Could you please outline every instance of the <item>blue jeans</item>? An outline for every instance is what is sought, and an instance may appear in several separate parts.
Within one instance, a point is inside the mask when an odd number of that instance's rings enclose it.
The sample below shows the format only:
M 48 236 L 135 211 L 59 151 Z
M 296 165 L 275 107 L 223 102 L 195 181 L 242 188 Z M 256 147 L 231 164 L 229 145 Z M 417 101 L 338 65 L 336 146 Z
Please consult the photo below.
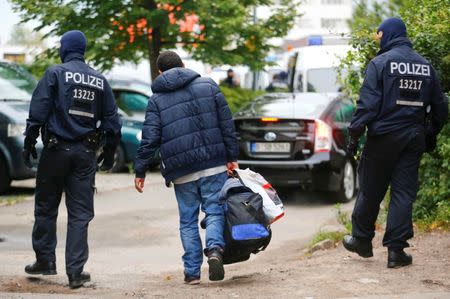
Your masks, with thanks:
M 219 200 L 219 194 L 227 178 L 226 172 L 219 174 L 201 178 L 196 181 L 175 185 L 175 191 L 179 209 L 180 219 L 180 232 L 182 244 L 185 252 L 182 258 L 184 263 L 184 274 L 191 277 L 200 277 L 200 271 L 203 260 L 202 242 L 199 233 L 198 219 L 200 206 L 202 211 L 206 214 L 206 246 L 207 250 L 215 248 L 223 249 L 225 245 L 223 235 L 225 218 L 223 208 Z

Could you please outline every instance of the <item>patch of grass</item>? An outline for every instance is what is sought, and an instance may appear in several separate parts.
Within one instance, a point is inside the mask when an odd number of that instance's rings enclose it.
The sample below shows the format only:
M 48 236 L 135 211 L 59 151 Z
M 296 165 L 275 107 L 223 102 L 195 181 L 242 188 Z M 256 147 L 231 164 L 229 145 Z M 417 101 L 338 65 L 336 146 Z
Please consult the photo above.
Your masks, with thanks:
M 414 222 L 418 229 L 421 231 L 427 232 L 439 230 L 446 231 L 450 231 L 450 201 L 446 201 L 442 202 L 438 202 L 435 211 L 432 213 L 427 215 L 425 214 L 420 218 L 415 220 Z M 387 220 L 388 212 L 390 201 L 390 189 L 389 189 L 380 207 L 380 211 L 376 223 L 376 228 L 378 229 L 385 225 Z
M 25 200 L 28 196 L 29 195 L 12 195 L 8 196 L 0 196 L 0 205 L 6 205 L 8 206 L 16 204 L 21 202 Z
M 7 192 L 7 193 L 0 195 L 0 206 L 9 205 L 15 205 L 13 204 L 19 203 L 34 195 L 35 191 L 35 187 L 21 187 L 15 186 L 13 185 Z
M 342 205 L 340 204 L 336 204 L 334 207 L 336 211 L 336 215 L 338 223 L 342 225 L 343 225 L 346 230 L 346 233 L 351 233 L 352 229 L 352 225 L 351 218 L 348 212 L 344 212 L 342 209 Z
M 316 244 L 324 240 L 329 239 L 334 243 L 336 243 L 340 242 L 347 233 L 348 232 L 342 232 L 336 231 L 338 232 L 318 232 L 313 238 L 309 245 L 310 248 L 314 246 Z
M 324 240 L 329 239 L 334 243 L 338 243 L 338 242 L 342 241 L 343 237 L 348 234 L 351 234 L 352 226 L 351 219 L 348 212 L 342 211 L 342 204 L 337 204 L 333 207 L 336 211 L 336 218 L 339 224 L 340 224 L 346 229 L 342 231 L 320 232 L 316 233 L 310 243 L 308 247 L 311 248 L 316 244 Z
M 126 163 L 127 170 L 129 174 L 134 174 L 134 167 L 133 163 L 128 163 L 127 165 Z
M 438 203 L 438 207 L 435 213 L 431 215 L 424 217 L 421 219 L 416 220 L 416 224 L 419 229 L 426 232 L 439 230 L 446 231 L 450 231 L 450 201 L 445 201 L 447 202 L 442 202 Z

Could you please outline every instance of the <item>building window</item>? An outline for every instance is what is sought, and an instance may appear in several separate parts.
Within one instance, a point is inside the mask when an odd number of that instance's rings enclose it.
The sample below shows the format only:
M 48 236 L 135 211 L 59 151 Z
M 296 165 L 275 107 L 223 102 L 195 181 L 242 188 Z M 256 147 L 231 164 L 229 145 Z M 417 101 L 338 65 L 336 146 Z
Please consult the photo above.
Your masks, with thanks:
M 321 27 L 324 28 L 334 28 L 338 26 L 341 20 L 340 19 L 330 18 L 322 18 L 321 21 Z

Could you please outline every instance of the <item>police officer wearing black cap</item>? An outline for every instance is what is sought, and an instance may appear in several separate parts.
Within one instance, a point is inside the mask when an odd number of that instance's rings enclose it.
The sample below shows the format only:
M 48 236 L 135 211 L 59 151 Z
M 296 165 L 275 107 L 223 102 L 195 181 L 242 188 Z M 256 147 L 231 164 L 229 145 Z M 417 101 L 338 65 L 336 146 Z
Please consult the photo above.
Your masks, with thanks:
M 381 203 L 389 186 L 391 195 L 386 230 L 382 244 L 388 248 L 388 268 L 395 268 L 410 265 L 413 258 L 403 250 L 409 246 L 407 240 L 413 237 L 412 212 L 413 203 L 416 198 L 418 186 L 418 170 L 421 157 L 424 152 L 431 151 L 436 147 L 436 135 L 440 132 L 448 117 L 448 101 L 442 91 L 435 71 L 428 61 L 414 51 L 408 38 L 405 24 L 398 18 L 388 18 L 379 27 L 377 33 L 381 49 L 375 58 L 369 62 L 355 113 L 349 128 L 351 138 L 347 149 L 352 156 L 356 154 L 359 138 L 367 131 L 367 138 L 358 169 L 360 187 L 352 216 L 352 236 L 345 236 L 343 243 L 346 249 L 367 258 L 373 256 L 371 241 L 374 236 L 375 224 Z
M 94 216 L 93 198 L 95 186 L 95 174 L 98 167 L 96 153 L 103 144 L 103 152 L 100 156 L 101 170 L 109 170 L 113 165 L 115 149 L 120 139 L 121 126 L 114 97 L 107 80 L 99 73 L 85 63 L 84 56 L 87 40 L 82 32 L 74 30 L 65 33 L 61 38 L 60 55 L 63 64 L 50 67 L 39 82 L 32 97 L 25 135 L 24 157 L 27 165 L 31 167 L 30 155 L 36 158 L 36 140 L 41 132 L 44 148 L 38 166 L 36 182 L 35 205 L 35 221 L 32 234 L 33 248 L 36 254 L 36 262 L 25 267 L 25 272 L 31 274 L 56 275 L 55 248 L 57 243 L 56 228 L 58 209 L 63 191 L 68 212 L 68 221 L 66 247 L 66 270 L 71 288 L 76 288 L 91 280 L 89 273 L 82 271 L 88 257 L 88 245 L 87 241 L 88 225 Z

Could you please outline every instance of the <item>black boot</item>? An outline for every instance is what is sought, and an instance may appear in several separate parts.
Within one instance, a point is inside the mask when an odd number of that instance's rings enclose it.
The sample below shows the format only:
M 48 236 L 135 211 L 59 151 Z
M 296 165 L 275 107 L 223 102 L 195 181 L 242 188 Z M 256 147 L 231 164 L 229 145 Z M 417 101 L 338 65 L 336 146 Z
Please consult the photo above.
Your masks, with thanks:
M 389 249 L 388 252 L 388 260 L 387 267 L 390 268 L 398 268 L 410 265 L 412 264 L 412 256 L 404 252 L 403 249 Z
M 74 274 L 66 274 L 68 275 L 69 283 L 69 287 L 72 289 L 78 288 L 82 286 L 83 286 L 83 284 L 90 281 L 90 274 L 87 272 L 80 272 L 82 273 Z
M 370 240 L 368 240 L 357 238 L 349 235 L 345 235 L 343 240 L 343 244 L 345 248 L 349 251 L 357 253 L 360 257 L 368 258 L 373 256 L 372 244 Z
M 222 253 L 220 249 L 213 249 L 208 251 L 207 257 L 208 255 L 209 272 L 209 279 L 212 281 L 219 281 L 224 279 L 224 274 L 225 274 L 224 270 L 222 257 Z
M 57 274 L 55 262 L 49 262 L 37 261 L 33 264 L 28 265 L 25 267 L 25 271 L 27 274 L 36 275 L 40 274 L 45 275 L 55 275 Z

